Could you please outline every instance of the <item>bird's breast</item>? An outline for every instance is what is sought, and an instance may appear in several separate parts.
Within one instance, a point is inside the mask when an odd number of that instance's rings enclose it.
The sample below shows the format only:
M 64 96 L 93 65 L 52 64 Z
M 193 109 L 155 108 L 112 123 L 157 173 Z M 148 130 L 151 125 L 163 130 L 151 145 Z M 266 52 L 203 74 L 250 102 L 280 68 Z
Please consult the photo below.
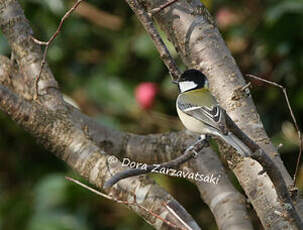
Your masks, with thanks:
M 184 126 L 189 130 L 193 132 L 200 133 L 200 134 L 205 132 L 203 123 L 196 119 L 188 115 L 180 110 L 177 105 L 177 112 L 180 119 Z

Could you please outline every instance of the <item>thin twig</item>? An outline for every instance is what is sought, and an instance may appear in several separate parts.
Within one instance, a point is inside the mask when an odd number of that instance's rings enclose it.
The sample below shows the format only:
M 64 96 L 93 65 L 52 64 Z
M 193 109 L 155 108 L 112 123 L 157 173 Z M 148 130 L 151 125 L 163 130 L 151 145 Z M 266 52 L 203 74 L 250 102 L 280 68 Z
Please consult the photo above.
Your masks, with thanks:
M 152 16 L 156 14 L 167 7 L 174 3 L 178 1 L 179 0 L 172 0 L 170 1 L 165 3 L 156 8 L 153 9 L 149 11 L 149 16 Z
M 187 148 L 184 153 L 184 154 L 170 161 L 159 164 L 147 165 L 146 168 L 135 168 L 127 169 L 123 171 L 117 173 L 113 176 L 107 181 L 105 183 L 103 187 L 105 189 L 110 187 L 117 183 L 119 181 L 126 178 L 140 175 L 150 173 L 148 172 L 152 172 L 153 169 L 160 168 L 158 169 L 163 168 L 170 169 L 175 168 L 191 159 L 195 157 L 200 150 L 208 145 L 208 139 L 206 138 L 202 140 L 199 140 L 195 143 Z
M 121 200 L 119 200 L 111 196 L 107 195 L 92 188 L 88 186 L 73 178 L 66 176 L 65 178 L 69 181 L 70 181 L 94 193 L 107 199 L 111 200 L 120 204 L 129 205 L 133 205 L 141 209 L 142 209 L 150 214 L 155 217 L 166 223 L 168 225 L 176 229 L 187 230 L 188 230 L 187 228 L 183 228 L 178 226 L 163 218 L 157 214 L 150 210 L 136 203 L 136 197 L 134 197 L 134 202 L 130 202 Z
M 152 19 L 141 4 L 139 4 L 137 0 L 126 0 L 126 1 L 134 12 L 152 39 L 160 55 L 160 56 L 164 63 L 167 67 L 171 75 L 173 81 L 177 81 L 181 73 L 175 62 L 173 58 L 170 54 L 166 46 L 158 32 L 155 27 L 154 23 Z
M 182 219 L 180 217 L 165 201 L 164 203 L 163 203 L 167 210 L 174 216 L 184 225 L 185 225 L 188 230 L 192 230 L 192 228 Z
M 285 87 L 277 83 L 264 79 L 261 78 L 251 74 L 246 74 L 246 76 L 253 78 L 258 80 L 269 84 L 277 87 L 281 89 L 285 97 L 286 102 L 292 118 L 294 124 L 298 135 L 299 141 L 299 152 L 294 175 L 293 180 L 294 180 L 293 184 L 295 187 L 297 176 L 297 174 L 299 169 L 302 152 L 303 146 L 303 142 L 300 129 L 298 125 L 292 109 L 290 103 L 288 96 L 287 91 Z
M 60 32 L 64 22 L 70 15 L 80 4 L 80 3 L 85 0 L 78 0 L 65 14 L 61 19 L 56 31 L 47 42 L 41 41 L 33 37 L 31 37 L 34 42 L 40 45 L 44 45 L 45 47 L 43 54 L 43 58 L 41 62 L 40 69 L 39 73 L 35 80 L 35 92 L 34 99 L 36 100 L 38 97 L 38 82 L 39 82 L 42 71 L 43 68 L 46 62 L 46 57 L 48 50 L 49 47 L 52 42 L 57 36 Z

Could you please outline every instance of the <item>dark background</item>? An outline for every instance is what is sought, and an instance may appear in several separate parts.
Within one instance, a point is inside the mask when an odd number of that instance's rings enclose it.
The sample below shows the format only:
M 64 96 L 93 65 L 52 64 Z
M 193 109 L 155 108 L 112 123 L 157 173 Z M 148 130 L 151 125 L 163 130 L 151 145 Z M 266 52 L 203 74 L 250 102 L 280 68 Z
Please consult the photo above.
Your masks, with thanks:
M 75 13 L 64 23 L 63 30 L 50 47 L 47 60 L 63 92 L 75 101 L 84 113 L 113 128 L 136 133 L 154 133 L 183 129 L 176 116 L 175 101 L 177 90 L 170 80 L 168 73 L 150 39 L 124 1 L 101 0 L 89 0 L 88 3 L 101 10 L 117 16 L 123 22 L 119 29 L 114 30 L 98 26 L 94 21 Z M 65 174 L 78 178 L 64 163 L 38 145 L 32 137 L 17 126 L 1 112 L 0 121 L 0 230 L 13 230 L 18 229 L 37 230 L 140 229 L 151 229 L 151 227 L 126 208 L 99 197 L 64 179 Z M 303 2 L 292 0 L 269 0 L 265 1 L 251 0 L 247 1 L 207 0 L 206 5 L 215 17 L 225 40 L 240 67 L 243 74 L 251 73 L 286 86 L 299 126 L 303 113 L 303 85 L 302 81 L 303 65 Z M 267 131 L 276 146 L 282 142 L 281 157 L 292 176 L 294 172 L 298 151 L 296 132 L 292 124 L 289 112 L 281 91 L 277 88 L 253 81 L 252 93 L 260 115 Z M 21 3 L 35 33 L 36 38 L 47 41 L 54 33 L 61 18 L 72 3 L 71 1 L 55 0 L 26 0 Z M 169 177 L 154 175 L 156 179 L 182 203 L 203 229 L 217 229 L 214 220 L 207 206 L 202 203 L 198 191 L 187 181 Z M 134 98 L 134 90 L 139 84 L 146 81 L 157 83 L 158 91 L 154 105 L 149 111 L 142 110 Z M 0 31 L 0 53 L 9 56 L 11 50 Z M 299 172 L 298 187 L 303 190 L 303 169 Z M 170 45 L 170 49 L 181 69 L 185 68 Z M 257 219 L 252 211 L 252 218 L 257 226 Z M 235 185 L 240 189 L 235 179 Z

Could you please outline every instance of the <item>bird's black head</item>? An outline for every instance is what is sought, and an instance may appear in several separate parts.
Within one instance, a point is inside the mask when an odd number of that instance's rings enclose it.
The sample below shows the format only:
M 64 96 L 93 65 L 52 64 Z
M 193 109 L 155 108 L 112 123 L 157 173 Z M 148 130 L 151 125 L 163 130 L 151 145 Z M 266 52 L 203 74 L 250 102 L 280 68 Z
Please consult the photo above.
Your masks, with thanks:
M 199 71 L 194 69 L 190 69 L 185 71 L 184 71 L 180 77 L 178 82 L 179 88 L 181 92 L 185 92 L 191 90 L 197 89 L 205 87 L 208 87 L 208 81 L 205 75 Z

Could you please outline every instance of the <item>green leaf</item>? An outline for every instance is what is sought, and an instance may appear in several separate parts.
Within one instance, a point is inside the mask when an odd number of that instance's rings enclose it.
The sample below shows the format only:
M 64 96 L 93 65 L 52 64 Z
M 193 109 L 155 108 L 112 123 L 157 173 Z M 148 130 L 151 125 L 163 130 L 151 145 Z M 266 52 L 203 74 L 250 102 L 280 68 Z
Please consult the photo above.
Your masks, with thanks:
M 303 9 L 303 1 L 291 0 L 287 0 L 289 1 L 283 1 L 280 3 L 275 5 L 267 10 L 265 16 L 265 22 L 268 24 L 272 25 L 276 23 L 284 14 L 289 13 L 301 13 L 302 15 Z

